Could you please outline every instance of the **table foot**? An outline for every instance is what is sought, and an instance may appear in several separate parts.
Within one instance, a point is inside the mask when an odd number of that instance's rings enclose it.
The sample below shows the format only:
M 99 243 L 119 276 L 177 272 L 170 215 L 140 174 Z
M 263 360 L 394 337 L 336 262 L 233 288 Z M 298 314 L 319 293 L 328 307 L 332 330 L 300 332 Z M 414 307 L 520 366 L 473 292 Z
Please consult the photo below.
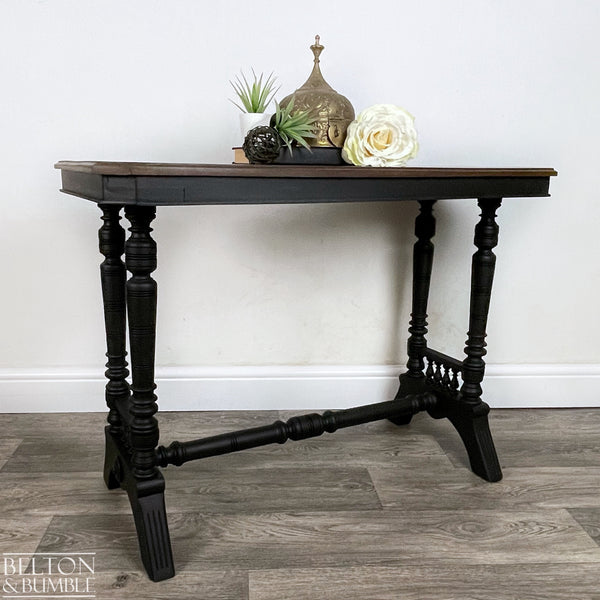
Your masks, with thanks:
M 400 387 L 395 399 L 396 402 L 408 395 L 428 393 L 434 393 L 438 401 L 426 409 L 431 417 L 438 419 L 447 418 L 453 425 L 461 437 L 468 455 L 472 471 L 477 475 L 490 482 L 500 481 L 502 474 L 488 422 L 489 406 L 483 401 L 473 404 L 466 404 L 457 389 L 458 385 L 456 371 L 461 368 L 459 361 L 433 350 L 427 350 L 428 368 L 421 376 L 415 376 L 408 372 L 400 375 Z M 397 425 L 407 425 L 413 415 L 398 415 L 387 419 Z
M 479 415 L 465 414 L 461 407 L 449 410 L 444 409 L 443 402 L 439 406 L 428 412 L 434 418 L 447 418 L 458 432 L 466 449 L 472 472 L 489 482 L 496 482 L 502 480 L 502 473 L 491 433 L 487 414 Z M 412 417 L 412 415 L 391 418 L 387 419 L 392 423 L 399 426 L 408 425 Z
M 136 527 L 142 561 L 150 579 L 154 581 L 161 581 L 173 577 L 175 573 L 169 535 L 164 497 L 164 480 L 161 474 L 153 480 L 138 481 L 136 487 L 128 489 L 128 493 Z
M 489 426 L 487 414 L 477 416 L 464 414 L 457 411 L 447 416 L 459 434 L 466 448 L 472 471 L 481 478 L 491 482 L 502 480 L 502 473 Z
M 162 474 L 157 470 L 152 478 L 139 479 L 134 476 L 131 461 L 131 454 L 120 441 L 110 431 L 108 426 L 105 430 L 106 440 L 106 448 L 104 478 L 107 486 L 111 489 L 120 487 L 127 492 L 132 510 L 137 534 L 142 562 L 150 579 L 156 581 L 168 579 L 175 575 L 164 497 L 165 483 Z

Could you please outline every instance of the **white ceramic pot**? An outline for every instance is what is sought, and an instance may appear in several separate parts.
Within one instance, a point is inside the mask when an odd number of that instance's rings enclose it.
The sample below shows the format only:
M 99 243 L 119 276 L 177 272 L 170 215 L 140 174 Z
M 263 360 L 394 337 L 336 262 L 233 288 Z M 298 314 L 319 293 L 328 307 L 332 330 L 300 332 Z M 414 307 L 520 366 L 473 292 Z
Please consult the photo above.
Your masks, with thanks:
M 239 115 L 240 119 L 240 125 L 241 139 L 240 146 L 241 146 L 248 131 L 256 127 L 264 125 L 268 127 L 272 114 L 270 113 L 242 113 Z

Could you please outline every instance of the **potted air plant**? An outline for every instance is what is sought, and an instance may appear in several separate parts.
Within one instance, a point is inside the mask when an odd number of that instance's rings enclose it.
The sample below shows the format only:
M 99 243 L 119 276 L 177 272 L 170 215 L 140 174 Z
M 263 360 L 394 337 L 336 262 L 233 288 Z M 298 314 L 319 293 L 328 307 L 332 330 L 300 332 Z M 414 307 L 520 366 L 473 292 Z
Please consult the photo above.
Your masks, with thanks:
M 230 82 L 237 96 L 238 102 L 231 100 L 231 102 L 241 110 L 240 121 L 241 134 L 243 140 L 249 130 L 261 125 L 268 125 L 272 114 L 266 112 L 268 106 L 279 89 L 276 77 L 272 72 L 266 79 L 262 73 L 258 77 L 252 68 L 252 75 L 251 82 L 241 71 L 241 78 L 238 76 Z

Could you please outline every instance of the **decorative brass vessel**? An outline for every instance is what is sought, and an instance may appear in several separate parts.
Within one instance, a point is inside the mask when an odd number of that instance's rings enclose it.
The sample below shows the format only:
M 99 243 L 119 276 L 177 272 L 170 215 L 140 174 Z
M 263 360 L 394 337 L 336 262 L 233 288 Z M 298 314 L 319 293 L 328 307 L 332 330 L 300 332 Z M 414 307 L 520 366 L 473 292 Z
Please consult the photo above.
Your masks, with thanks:
M 306 82 L 292 94 L 288 95 L 279 103 L 284 108 L 294 97 L 294 110 L 310 111 L 316 118 L 315 127 L 316 137 L 307 139 L 310 146 L 315 147 L 342 147 L 346 137 L 347 126 L 356 118 L 354 108 L 348 99 L 334 90 L 324 79 L 321 73 L 319 65 L 320 61 L 319 57 L 324 48 L 320 43 L 320 37 L 318 34 L 315 38 L 315 44 L 310 46 L 314 56 L 314 64 L 312 72 Z

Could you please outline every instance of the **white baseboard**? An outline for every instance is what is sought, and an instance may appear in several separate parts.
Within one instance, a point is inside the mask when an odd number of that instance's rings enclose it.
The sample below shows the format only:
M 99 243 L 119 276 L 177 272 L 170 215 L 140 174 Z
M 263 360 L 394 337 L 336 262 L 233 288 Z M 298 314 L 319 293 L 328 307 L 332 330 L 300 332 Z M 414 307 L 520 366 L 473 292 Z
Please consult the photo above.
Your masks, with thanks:
M 156 369 L 160 410 L 174 411 L 207 410 L 283 410 L 342 408 L 392 399 L 397 389 L 398 376 L 404 369 L 398 366 L 286 367 L 171 367 Z M 600 407 L 600 364 L 531 364 L 527 365 L 487 365 L 483 398 L 494 408 L 541 407 Z M 0 412 L 83 412 L 104 410 L 104 380 L 100 372 L 72 371 L 57 368 L 44 370 L 24 369 L 16 370 L 0 369 Z

